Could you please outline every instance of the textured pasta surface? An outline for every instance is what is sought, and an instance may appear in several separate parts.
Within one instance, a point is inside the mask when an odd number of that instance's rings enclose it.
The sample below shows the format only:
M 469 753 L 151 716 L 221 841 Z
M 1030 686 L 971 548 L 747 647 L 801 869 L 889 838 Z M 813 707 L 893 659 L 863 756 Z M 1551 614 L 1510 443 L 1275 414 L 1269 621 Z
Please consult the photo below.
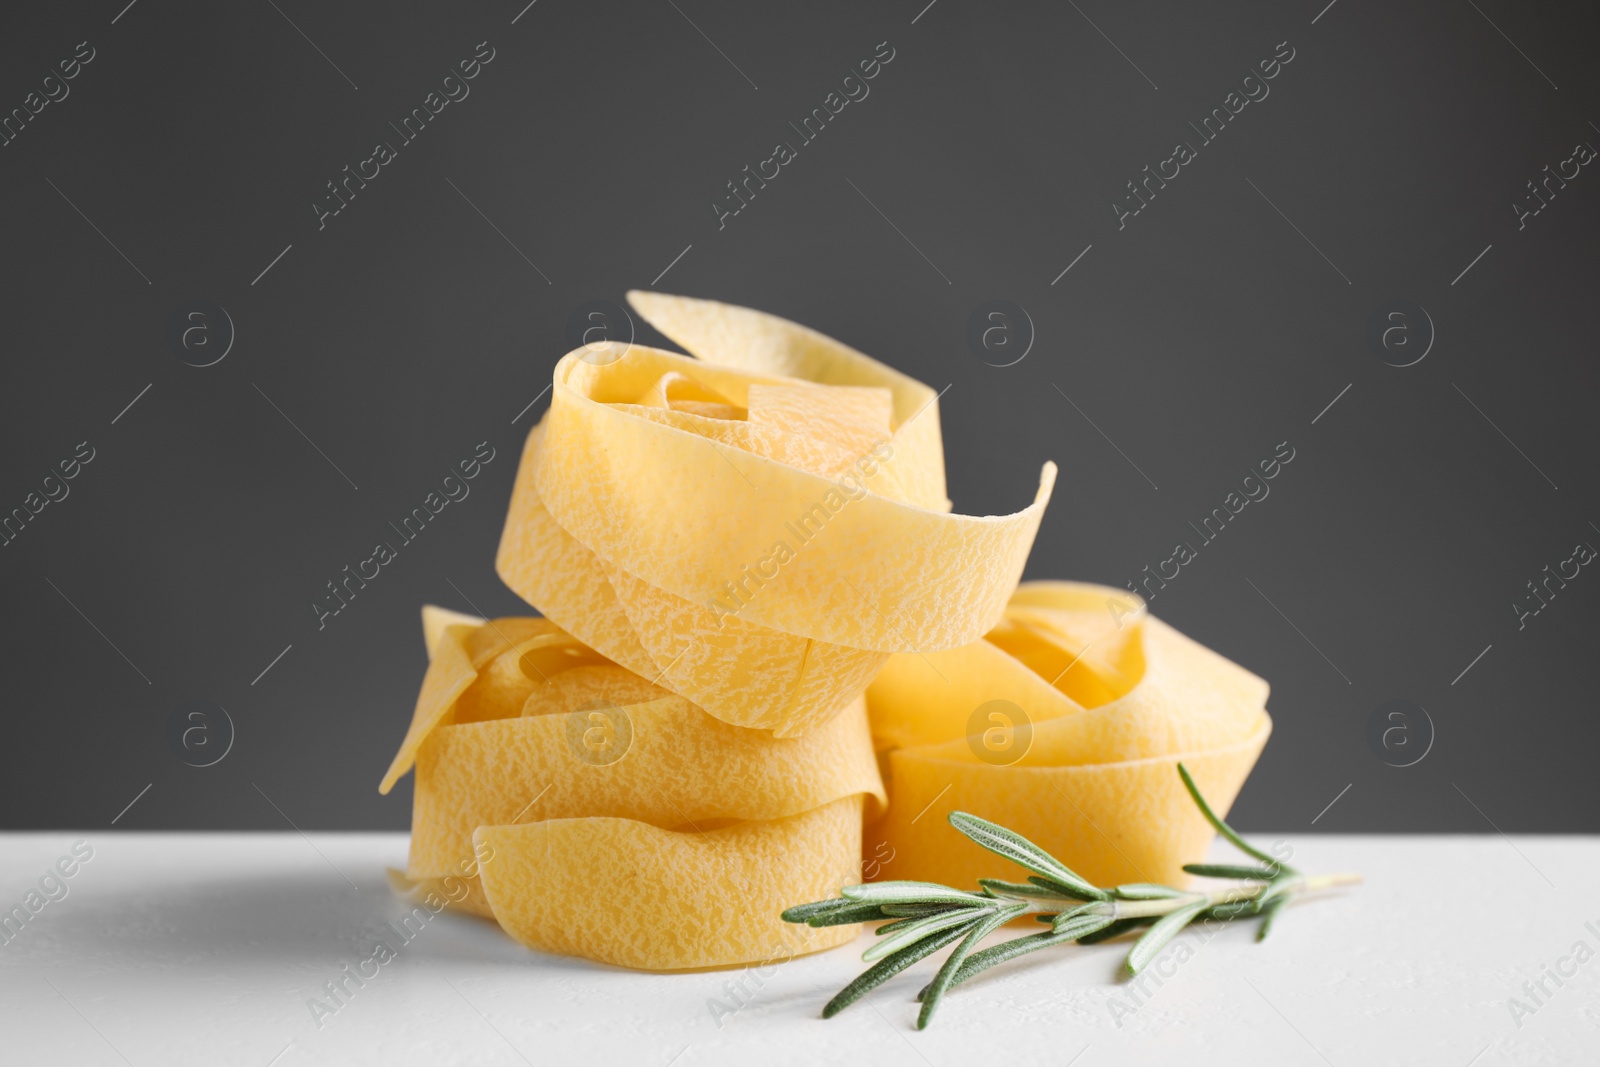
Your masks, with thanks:
M 416 765 L 411 851 L 406 871 L 391 873 L 398 893 L 429 906 L 448 906 L 496 920 L 509 934 L 531 947 L 645 969 L 668 970 L 759 962 L 827 947 L 856 936 L 855 926 L 798 935 L 778 918 L 784 907 L 830 895 L 859 880 L 863 804 L 881 812 L 885 798 L 861 696 L 804 737 L 788 738 L 728 724 L 595 652 L 544 618 L 506 618 L 484 621 L 428 606 L 422 614 L 431 659 L 410 727 L 384 787 Z
M 1183 787 L 1175 766 L 1182 759 L 1215 810 L 1227 812 L 1270 734 L 1266 682 L 1147 614 L 1141 601 L 1118 589 L 1067 582 L 1028 582 L 1016 589 L 1002 623 L 976 643 L 943 652 L 893 656 L 867 692 L 872 729 L 888 778 L 891 803 L 885 817 L 867 827 L 867 851 L 894 856 L 882 876 L 970 885 L 980 876 L 1020 880 L 1019 869 L 972 844 L 947 824 L 950 811 L 963 810 L 1013 829 L 1043 847 L 1099 886 L 1144 881 L 1184 886 L 1183 864 L 1203 861 L 1213 834 Z
M 936 392 L 837 341 L 774 316 L 715 302 L 633 292 L 634 309 L 694 357 L 636 345 L 596 344 L 570 353 L 555 368 L 550 410 L 527 439 L 497 560 L 502 580 L 557 624 L 609 658 L 733 724 L 797 736 L 827 721 L 861 691 L 891 653 L 953 648 L 977 639 L 995 624 L 1022 570 L 1054 481 L 1055 467 L 1046 464 L 1034 503 L 1007 517 L 952 515 L 945 490 Z

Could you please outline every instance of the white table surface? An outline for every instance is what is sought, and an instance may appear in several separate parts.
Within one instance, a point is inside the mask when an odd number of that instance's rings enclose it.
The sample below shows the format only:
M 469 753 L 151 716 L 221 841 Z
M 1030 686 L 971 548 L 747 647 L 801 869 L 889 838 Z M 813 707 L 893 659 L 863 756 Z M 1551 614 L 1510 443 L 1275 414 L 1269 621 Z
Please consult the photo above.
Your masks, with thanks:
M 718 1021 L 707 1001 L 734 1002 L 722 987 L 735 973 L 642 974 L 527 951 L 481 920 L 446 914 L 435 919 L 320 1027 L 306 1004 L 342 967 L 368 957 L 386 922 L 409 910 L 388 892 L 383 868 L 403 865 L 407 839 L 397 834 L 152 834 L 91 832 L 0 834 L 0 909 L 16 905 L 76 840 L 88 841 L 95 854 L 0 952 L 0 1060 L 7 1064 L 399 1065 L 628 1063 L 656 1067 L 755 1062 L 904 1064 L 1043 1063 L 1095 1067 L 1113 1064 L 1466 1065 L 1600 1063 L 1600 959 L 1567 958 L 1579 940 L 1600 954 L 1600 837 L 1291 837 L 1302 870 L 1362 870 L 1366 885 L 1285 911 L 1268 942 L 1253 942 L 1253 923 L 1235 924 L 1202 944 L 1197 933 L 1173 975 L 1141 997 L 1115 979 L 1127 943 L 1046 951 L 1002 966 L 950 995 L 929 1031 L 915 1032 L 912 996 L 932 972 L 926 962 L 829 1022 L 817 1017 L 822 1004 L 861 969 L 858 944 L 780 965 L 764 982 L 748 977 L 746 1005 Z M 1536 1005 L 1520 987 L 1557 964 L 1573 974 Z M 1515 996 L 1536 1010 L 1516 1021 L 1507 1004 Z

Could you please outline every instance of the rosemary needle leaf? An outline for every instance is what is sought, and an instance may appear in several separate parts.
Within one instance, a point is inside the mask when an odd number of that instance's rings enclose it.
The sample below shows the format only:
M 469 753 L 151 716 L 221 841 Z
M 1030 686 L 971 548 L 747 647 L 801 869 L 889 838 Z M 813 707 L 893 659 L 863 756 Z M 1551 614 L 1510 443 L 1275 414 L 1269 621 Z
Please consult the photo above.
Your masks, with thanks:
M 1184 896 L 1184 892 L 1168 886 L 1152 883 L 1132 883 L 1115 886 L 1115 895 L 1123 899 L 1134 900 L 1163 899 Z
M 991 913 L 989 909 L 957 909 L 949 912 L 914 920 L 909 925 L 870 947 L 863 953 L 862 958 L 865 962 L 872 962 L 894 953 L 932 934 L 952 928 L 964 926 Z
M 1098 889 L 1091 887 L 1086 891 L 1079 889 L 1074 889 L 1054 881 L 1030 874 L 1028 881 L 1041 888 L 1051 889 L 1065 896 L 1079 900 L 1105 900 L 1110 898 L 1110 894 Z
M 896 918 L 909 917 L 921 917 L 951 910 L 952 908 L 970 906 L 966 904 L 928 903 L 926 904 L 886 904 L 881 906 L 881 910 L 884 916 L 891 916 Z
M 1208 903 L 1202 900 L 1175 910 L 1163 916 L 1143 934 L 1130 951 L 1127 960 L 1127 966 L 1130 974 L 1137 974 L 1190 922 L 1208 908 Z
M 1062 923 L 1085 915 L 1102 916 L 1107 917 L 1111 921 L 1109 914 L 1105 909 L 1107 903 L 1098 901 L 1080 904 L 1075 907 L 1065 910 L 1050 918 L 1059 927 Z
M 821 915 L 847 907 L 853 906 L 853 902 L 840 898 L 831 899 L 796 905 L 785 909 L 781 916 L 784 921 L 794 923 L 806 923 L 814 916 Z
M 1206 911 L 1205 917 L 1212 920 L 1227 921 L 1255 914 L 1260 909 L 1257 901 L 1253 899 L 1247 899 L 1214 905 Z
M 1239 865 L 1189 864 L 1182 868 L 1188 873 L 1211 878 L 1269 882 L 1280 875 L 1282 869 L 1274 865 L 1270 868 Z
M 883 936 L 903 929 L 919 921 L 919 918 L 905 918 L 879 925 L 873 932 L 877 936 Z
M 1018 904 L 1002 909 L 973 925 L 967 935 L 947 958 L 930 985 L 925 989 L 917 1024 L 919 1030 L 926 1028 L 944 994 L 951 985 L 961 965 L 978 943 L 987 935 L 1021 913 L 1027 905 Z
M 1221 835 L 1242 851 L 1271 867 L 1292 870 L 1269 855 L 1250 845 L 1224 821 L 1215 814 L 1201 793 L 1185 765 L 1181 761 L 1178 765 L 1178 770 L 1186 788 L 1203 815 Z
M 1288 902 L 1289 897 L 1276 897 L 1262 908 L 1262 921 L 1257 929 L 1256 938 L 1258 942 L 1264 940 L 1271 930 L 1277 915 Z
M 987 949 L 973 953 L 965 959 L 950 983 L 951 988 L 965 982 L 979 973 L 1006 961 L 1037 950 L 1073 941 L 1072 936 L 1046 932 L 1012 939 Z M 922 1002 L 931 987 L 931 982 L 915 998 Z
M 940 903 L 969 905 L 990 903 L 992 899 L 976 894 L 933 883 L 912 881 L 887 881 L 844 887 L 841 893 L 852 901 L 877 904 L 936 904 Z
M 1059 888 L 1048 884 L 1042 879 L 1037 883 L 1018 883 L 988 878 L 980 878 L 978 883 L 995 896 L 1037 899 L 1081 900 L 1081 897 L 1065 893 Z
M 1262 906 L 1295 890 L 1301 885 L 1300 880 L 1296 878 L 1281 878 L 1274 881 L 1261 891 L 1255 899 L 1257 910 Z
M 1053 931 L 1072 940 L 1076 940 L 1102 930 L 1111 925 L 1115 920 L 1106 915 L 1092 914 L 1074 915 L 1063 915 L 1055 917 L 1053 924 Z
M 1041 848 L 1015 832 L 964 812 L 952 812 L 948 818 L 952 826 L 981 846 L 1016 863 L 1065 891 L 1093 899 L 1109 899 L 1109 894 L 1093 886 Z
M 1081 935 L 1076 939 L 1078 944 L 1086 946 L 1096 944 L 1113 939 L 1140 927 L 1149 925 L 1155 921 L 1154 917 L 1138 917 L 1117 920 L 1103 929 L 1092 933 Z
M 798 909 L 791 909 L 784 913 L 784 917 L 790 922 L 803 921 L 813 928 L 842 925 L 876 920 L 886 917 L 879 906 L 849 901 L 832 902 L 843 906 L 809 913 L 802 919 L 789 918 L 790 913 Z
M 901 971 L 959 938 L 966 932 L 964 928 L 958 927 L 940 932 L 886 957 L 864 972 L 838 993 L 823 1009 L 822 1018 L 830 1018 Z

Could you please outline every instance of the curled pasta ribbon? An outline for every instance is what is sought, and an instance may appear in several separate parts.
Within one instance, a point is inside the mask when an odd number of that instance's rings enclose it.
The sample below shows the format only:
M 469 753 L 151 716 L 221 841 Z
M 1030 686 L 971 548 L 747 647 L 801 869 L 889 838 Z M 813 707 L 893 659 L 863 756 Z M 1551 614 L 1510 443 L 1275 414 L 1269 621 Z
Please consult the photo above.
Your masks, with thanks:
M 1018 869 L 972 845 L 946 823 L 948 813 L 960 809 L 1010 828 L 1038 844 L 1096 885 L 1150 882 L 1184 886 L 1183 864 L 1202 861 L 1214 833 L 1188 797 L 1175 767 L 1181 759 L 1215 810 L 1226 814 L 1269 736 L 1268 683 L 1147 614 L 1142 601 L 1119 589 L 1065 582 L 1028 582 L 1016 589 L 1002 622 L 980 641 L 946 652 L 892 658 L 867 692 L 873 735 L 886 765 L 891 804 L 886 817 L 866 829 L 869 851 L 894 855 L 884 876 L 969 886 L 978 876 L 1018 880 Z
M 550 410 L 527 439 L 497 560 L 506 585 L 588 646 L 732 724 L 795 737 L 824 724 L 862 690 L 892 653 L 953 649 L 978 639 L 998 621 L 1023 568 L 1054 482 L 1056 467 L 1046 463 L 1034 503 L 1006 517 L 952 515 L 946 492 L 935 391 L 819 333 L 772 316 L 714 302 L 637 292 L 628 295 L 638 313 L 698 359 L 638 345 L 596 344 L 570 353 L 555 366 Z
M 423 614 L 430 660 L 410 729 L 380 789 L 385 793 L 414 763 L 416 772 L 411 850 L 396 889 L 418 900 L 436 899 L 491 918 L 527 946 L 641 969 L 672 970 L 764 961 L 829 947 L 855 937 L 856 927 L 822 930 L 802 943 L 779 916 L 784 907 L 833 895 L 842 885 L 860 881 L 860 838 L 864 804 L 880 811 L 885 799 L 861 697 L 806 737 L 789 739 L 731 725 L 613 662 L 543 618 L 478 619 L 430 607 Z

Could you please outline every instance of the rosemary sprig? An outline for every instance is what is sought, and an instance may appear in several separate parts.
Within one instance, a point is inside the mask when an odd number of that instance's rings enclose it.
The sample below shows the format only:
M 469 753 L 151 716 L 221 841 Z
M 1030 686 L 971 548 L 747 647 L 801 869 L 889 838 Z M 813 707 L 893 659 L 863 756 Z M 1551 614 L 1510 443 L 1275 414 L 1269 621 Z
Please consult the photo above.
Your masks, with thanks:
M 841 898 L 793 906 L 782 913 L 785 921 L 817 927 L 888 919 L 876 932 L 881 938 L 862 954 L 872 965 L 824 1006 L 822 1017 L 830 1018 L 895 975 L 946 946 L 956 945 L 933 979 L 919 993 L 918 1030 L 927 1027 L 945 993 L 987 969 L 1027 953 L 1072 942 L 1089 945 L 1144 928 L 1125 959 L 1129 976 L 1139 973 L 1188 925 L 1199 920 L 1224 921 L 1260 915 L 1257 941 L 1264 938 L 1282 909 L 1298 895 L 1360 882 L 1360 874 L 1307 875 L 1248 844 L 1211 809 L 1181 762 L 1178 771 L 1196 806 L 1216 831 L 1260 865 L 1189 864 L 1185 872 L 1244 883 L 1208 892 L 1183 890 L 1147 882 L 1097 888 L 1020 834 L 964 812 L 951 813 L 949 823 L 974 842 L 1030 871 L 1027 883 L 981 878 L 978 893 L 926 882 L 890 881 L 844 887 Z M 1017 917 L 1031 914 L 1051 930 L 1015 938 L 983 950 L 975 950 L 982 939 Z

